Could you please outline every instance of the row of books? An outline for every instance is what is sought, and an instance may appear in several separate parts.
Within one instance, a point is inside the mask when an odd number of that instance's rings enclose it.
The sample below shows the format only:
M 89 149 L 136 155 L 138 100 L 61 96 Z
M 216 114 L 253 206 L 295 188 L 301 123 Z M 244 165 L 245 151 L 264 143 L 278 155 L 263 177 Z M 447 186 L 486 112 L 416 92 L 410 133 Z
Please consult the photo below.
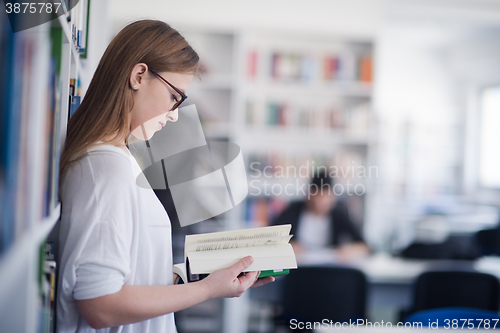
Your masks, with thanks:
M 72 39 L 77 51 L 78 52 L 83 54 L 86 53 L 87 40 L 87 35 L 89 8 L 89 0 L 61 0 L 61 10 L 64 10 L 64 14 L 69 25 L 70 31 L 71 31 Z M 76 5 L 81 2 L 79 6 Z
M 349 134 L 358 135 L 362 135 L 367 133 L 369 126 L 370 104 L 365 102 L 346 107 L 341 107 L 337 105 L 315 106 L 302 106 L 299 104 L 293 104 L 285 102 L 277 102 L 257 100 L 248 100 L 246 107 L 246 121 L 247 125 L 258 127 L 271 127 L 300 128 L 345 130 Z
M 328 54 L 318 55 L 305 53 L 289 52 L 279 52 L 275 51 L 268 54 L 260 54 L 255 49 L 248 52 L 247 61 L 247 74 L 249 79 L 255 79 L 259 74 L 259 59 L 265 57 L 269 57 L 270 69 L 265 71 L 265 75 L 276 81 L 291 82 L 308 82 L 331 81 L 352 81 L 370 83 L 372 82 L 373 63 L 372 55 L 367 53 L 357 54 L 348 50 L 334 54 Z
M 41 279 L 41 293 L 40 320 L 39 325 L 41 333 L 54 333 L 56 324 L 56 294 L 56 264 L 54 260 L 44 261 L 43 272 Z
M 42 253 L 40 257 L 41 260 L 40 265 L 39 288 L 40 292 L 39 321 L 39 332 L 44 333 L 54 333 L 56 328 L 56 302 L 57 266 L 55 260 L 55 249 L 53 241 L 50 241 L 42 244 L 41 249 Z
M 87 39 L 88 11 L 89 6 L 88 4 L 88 0 L 69 0 L 74 3 L 83 2 L 79 5 L 74 7 L 71 22 L 71 29 L 74 42 L 79 53 L 86 53 Z
M 53 28 L 52 30 L 33 33 L 31 30 L 14 34 L 8 29 L 1 29 L 2 46 L 0 53 L 1 66 L 5 69 L 0 71 L 0 81 L 9 83 L 0 92 L 0 99 L 3 105 L 1 115 L 4 128 L 1 132 L 2 147 L 0 151 L 0 197 L 0 219 L 0 253 L 6 250 L 24 234 L 51 213 L 57 204 L 58 170 L 61 141 L 59 128 L 61 109 L 59 80 L 63 37 L 62 28 Z
M 281 212 L 286 208 L 288 202 L 282 198 L 278 197 L 248 197 L 246 200 L 245 213 L 244 220 L 249 227 L 262 227 L 270 225 L 274 219 L 278 217 Z
M 77 87 L 78 87 L 80 81 L 77 79 L 70 79 L 70 88 L 69 101 L 69 105 L 68 122 L 71 117 L 76 111 L 80 105 L 81 103 L 81 96 L 78 96 L 78 91 Z

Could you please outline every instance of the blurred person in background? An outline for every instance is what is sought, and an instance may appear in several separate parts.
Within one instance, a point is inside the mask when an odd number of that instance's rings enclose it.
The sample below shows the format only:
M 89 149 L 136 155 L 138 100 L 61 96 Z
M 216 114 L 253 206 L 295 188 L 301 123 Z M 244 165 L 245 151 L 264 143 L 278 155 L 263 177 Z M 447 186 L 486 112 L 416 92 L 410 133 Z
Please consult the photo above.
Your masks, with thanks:
M 292 224 L 291 234 L 295 235 L 291 242 L 296 255 L 326 249 L 334 249 L 339 259 L 348 260 L 368 255 L 371 251 L 364 241 L 359 231 L 350 219 L 347 207 L 344 203 L 338 200 L 333 190 L 333 180 L 327 172 L 318 172 L 313 177 L 309 186 L 309 199 L 292 202 L 273 223 L 274 225 L 287 224 Z

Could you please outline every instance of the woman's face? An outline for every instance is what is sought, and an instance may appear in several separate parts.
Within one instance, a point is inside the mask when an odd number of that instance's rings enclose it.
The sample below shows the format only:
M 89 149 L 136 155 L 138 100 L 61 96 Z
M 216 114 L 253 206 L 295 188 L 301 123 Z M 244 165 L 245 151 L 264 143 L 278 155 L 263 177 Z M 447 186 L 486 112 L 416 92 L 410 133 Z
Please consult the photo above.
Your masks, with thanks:
M 133 94 L 134 102 L 131 112 L 130 130 L 135 137 L 142 140 L 149 140 L 155 133 L 163 128 L 168 121 L 176 122 L 178 118 L 178 109 L 170 111 L 173 106 L 181 97 L 174 89 L 164 82 L 159 77 L 149 72 L 136 77 L 139 78 L 133 82 L 132 86 L 135 85 Z M 193 78 L 193 74 L 184 74 L 168 72 L 160 72 L 159 74 L 171 84 L 183 92 L 186 92 Z
M 314 195 L 311 195 L 308 202 L 308 206 L 309 210 L 313 212 L 314 214 L 319 215 L 326 216 L 330 211 L 333 207 L 336 201 L 335 195 L 328 190 L 323 191 Z

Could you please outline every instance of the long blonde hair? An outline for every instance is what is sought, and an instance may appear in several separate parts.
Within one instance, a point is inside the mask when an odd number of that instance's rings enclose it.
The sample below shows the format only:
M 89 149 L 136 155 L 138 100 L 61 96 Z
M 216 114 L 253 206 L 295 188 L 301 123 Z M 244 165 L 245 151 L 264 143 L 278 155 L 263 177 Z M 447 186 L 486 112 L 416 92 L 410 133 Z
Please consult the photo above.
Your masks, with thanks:
M 145 63 L 149 69 L 158 72 L 192 73 L 197 74 L 199 59 L 197 54 L 181 35 L 167 24 L 161 21 L 151 20 L 141 20 L 128 25 L 116 35 L 107 48 L 97 68 L 81 105 L 69 121 L 65 145 L 62 153 L 60 167 L 60 179 L 62 179 L 69 165 L 82 157 L 87 150 L 101 141 L 105 144 L 111 144 L 118 145 L 126 143 L 130 130 L 129 125 L 129 113 L 133 106 L 132 90 L 129 79 L 133 67 L 139 63 Z

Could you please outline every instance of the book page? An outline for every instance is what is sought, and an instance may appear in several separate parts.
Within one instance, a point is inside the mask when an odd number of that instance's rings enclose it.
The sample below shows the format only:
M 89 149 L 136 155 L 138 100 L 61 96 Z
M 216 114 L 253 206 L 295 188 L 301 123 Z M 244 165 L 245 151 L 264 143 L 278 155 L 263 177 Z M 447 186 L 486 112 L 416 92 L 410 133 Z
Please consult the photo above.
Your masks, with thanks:
M 173 266 L 173 273 L 179 275 L 179 276 L 182 280 L 184 283 L 188 283 L 187 275 L 186 270 L 185 263 L 180 263 L 182 264 L 177 264 Z
M 185 252 L 211 251 L 218 250 L 230 249 L 250 247 L 265 246 L 273 245 L 286 244 L 289 242 L 293 235 L 286 236 L 282 236 L 263 238 L 254 238 L 238 240 L 230 241 L 209 242 L 201 243 L 190 243 L 185 245 Z
M 271 245 L 263 247 L 248 247 L 242 248 L 226 249 L 215 251 L 205 251 L 191 252 L 187 254 L 191 262 L 195 260 L 210 260 L 220 258 L 234 258 L 241 259 L 246 256 L 250 255 L 254 257 L 254 259 L 261 257 L 275 257 L 288 256 L 290 255 L 294 257 L 293 249 L 290 244 L 286 244 L 276 245 Z
M 288 256 L 286 257 L 271 257 L 267 258 L 263 257 L 255 260 L 249 267 L 244 270 L 244 272 L 269 270 L 292 269 L 298 268 L 294 257 Z M 239 259 L 226 258 L 228 259 L 216 259 L 208 261 L 198 260 L 193 261 L 190 265 L 192 274 L 210 274 L 216 270 L 226 268 L 236 263 Z
M 290 224 L 286 225 L 283 225 L 259 228 L 248 229 L 229 231 L 210 233 L 191 235 L 187 235 L 185 241 L 185 246 L 192 244 L 226 242 L 246 240 L 261 239 L 274 237 L 287 236 L 290 234 L 291 226 Z
M 253 247 L 214 251 L 207 251 L 193 252 L 188 254 L 192 274 L 201 274 L 210 273 L 218 269 L 228 267 L 235 263 L 245 256 L 250 255 L 254 257 L 254 262 L 245 271 L 267 270 L 274 269 L 289 269 L 298 268 L 293 250 L 290 244 L 284 244 L 282 245 L 274 245 L 259 247 Z

